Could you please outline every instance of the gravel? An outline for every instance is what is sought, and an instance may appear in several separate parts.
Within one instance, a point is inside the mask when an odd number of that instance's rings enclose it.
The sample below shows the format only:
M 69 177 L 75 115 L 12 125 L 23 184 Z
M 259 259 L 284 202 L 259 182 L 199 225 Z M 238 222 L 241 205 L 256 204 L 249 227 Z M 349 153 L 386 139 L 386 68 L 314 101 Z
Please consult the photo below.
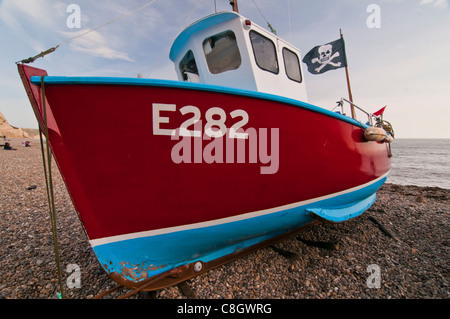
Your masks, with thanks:
M 191 295 L 185 291 L 190 289 L 195 296 L 202 299 L 326 299 L 445 299 L 449 298 L 449 208 L 450 190 L 433 187 L 404 186 L 385 184 L 380 190 L 375 204 L 363 215 L 342 224 L 320 224 L 274 245 L 275 249 L 267 247 L 189 280 L 184 284 L 149 293 L 139 293 L 129 298 L 184 299 Z M 30 148 L 21 147 L 23 139 L 9 139 L 10 144 L 18 150 L 12 151 L 0 150 L 1 183 L 0 220 L 1 243 L 0 248 L 0 299 L 57 299 L 59 288 L 39 141 L 34 139 Z M 55 197 L 58 222 L 58 233 L 65 298 L 74 299 L 90 298 L 116 286 L 103 270 L 91 250 L 88 241 L 61 177 L 53 164 Z M 333 250 L 308 245 L 296 238 L 313 241 L 338 241 Z M 81 276 L 80 287 L 70 280 L 73 276 L 72 264 L 78 266 Z M 279 253 L 280 249 L 296 253 L 296 258 L 286 258 Z M 127 292 L 126 288 L 119 290 L 103 298 L 115 298 Z M 395 237 L 390 237 L 370 217 L 374 218 Z M 379 282 L 372 280 L 375 275 L 370 273 L 371 269 L 379 270 Z

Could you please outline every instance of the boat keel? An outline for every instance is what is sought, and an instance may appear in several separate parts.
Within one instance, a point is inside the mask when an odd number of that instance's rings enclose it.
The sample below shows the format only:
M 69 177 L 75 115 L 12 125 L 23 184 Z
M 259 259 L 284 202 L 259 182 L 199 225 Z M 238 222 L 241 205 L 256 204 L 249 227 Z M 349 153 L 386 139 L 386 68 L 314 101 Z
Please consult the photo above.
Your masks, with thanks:
M 117 272 L 109 273 L 110 278 L 122 286 L 133 290 L 133 294 L 140 291 L 152 291 L 170 287 L 207 272 L 213 269 L 256 251 L 274 244 L 284 239 L 297 234 L 312 226 L 319 224 L 320 220 L 313 220 L 313 221 L 294 230 L 269 239 L 249 247 L 237 250 L 233 253 L 207 262 L 198 261 L 183 265 L 142 281 L 140 282 L 136 282 L 128 279 L 123 275 Z
M 336 208 L 310 208 L 306 209 L 307 214 L 316 219 L 320 220 L 324 220 L 328 222 L 337 223 L 345 221 L 358 216 L 368 209 L 374 202 L 376 198 L 376 193 L 363 200 L 354 204 L 348 206 Z

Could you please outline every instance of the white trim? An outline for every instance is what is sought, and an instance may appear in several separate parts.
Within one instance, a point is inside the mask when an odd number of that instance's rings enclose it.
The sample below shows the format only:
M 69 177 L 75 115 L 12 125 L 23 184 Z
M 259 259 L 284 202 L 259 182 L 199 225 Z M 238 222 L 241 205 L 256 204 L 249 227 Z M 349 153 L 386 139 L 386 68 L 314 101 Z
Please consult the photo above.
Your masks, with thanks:
M 273 213 L 290 209 L 328 199 L 362 189 L 373 184 L 386 177 L 390 171 L 387 172 L 387 173 L 370 182 L 346 190 L 331 194 L 315 198 L 294 203 L 262 210 L 243 214 L 210 221 L 196 223 L 147 231 L 126 234 L 90 240 L 91 247 L 127 240 L 160 235 L 188 230 L 208 227 L 249 219 L 266 215 Z

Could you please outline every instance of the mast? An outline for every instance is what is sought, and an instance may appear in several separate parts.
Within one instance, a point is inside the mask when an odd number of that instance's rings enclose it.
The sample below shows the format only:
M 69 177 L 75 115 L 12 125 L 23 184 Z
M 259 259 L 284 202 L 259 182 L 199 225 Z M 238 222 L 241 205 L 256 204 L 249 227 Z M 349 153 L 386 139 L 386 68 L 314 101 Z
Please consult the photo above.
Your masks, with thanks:
M 346 65 L 345 68 L 347 83 L 349 97 L 351 110 L 351 114 L 353 119 L 357 118 L 356 117 L 355 110 L 353 103 L 353 99 L 350 84 L 349 78 L 348 65 Z M 341 28 L 340 30 L 340 36 L 342 40 L 343 38 L 343 36 Z
M 236 0 L 229 0 L 230 5 L 232 6 L 232 10 L 238 13 L 239 13 L 238 5 L 238 1 Z

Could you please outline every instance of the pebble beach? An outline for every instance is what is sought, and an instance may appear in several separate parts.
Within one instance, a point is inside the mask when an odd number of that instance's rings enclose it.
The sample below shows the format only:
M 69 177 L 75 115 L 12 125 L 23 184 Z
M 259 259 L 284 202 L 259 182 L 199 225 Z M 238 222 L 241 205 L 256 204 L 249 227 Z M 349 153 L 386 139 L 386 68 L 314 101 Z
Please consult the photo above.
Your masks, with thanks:
M 129 298 L 178 299 L 194 298 L 203 299 L 449 299 L 450 205 L 450 190 L 434 187 L 403 186 L 386 183 L 377 194 L 377 199 L 373 206 L 364 214 L 345 223 L 316 225 L 296 235 L 191 279 L 182 284 L 153 292 L 137 293 Z M 25 139 L 12 138 L 7 141 L 17 150 L 0 150 L 0 235 L 0 299 L 58 299 L 59 288 L 39 139 L 31 141 L 31 147 L 21 146 Z M 58 228 L 58 237 L 65 298 L 70 299 L 90 299 L 116 286 L 101 267 L 93 253 L 55 163 L 52 167 Z M 66 281 L 73 274 L 74 264 L 82 275 L 78 287 Z M 129 290 L 122 288 L 108 295 L 104 299 L 118 298 Z M 316 247 L 310 243 L 319 241 L 333 243 L 332 247 Z M 374 272 L 378 271 L 378 280 L 373 280 Z

